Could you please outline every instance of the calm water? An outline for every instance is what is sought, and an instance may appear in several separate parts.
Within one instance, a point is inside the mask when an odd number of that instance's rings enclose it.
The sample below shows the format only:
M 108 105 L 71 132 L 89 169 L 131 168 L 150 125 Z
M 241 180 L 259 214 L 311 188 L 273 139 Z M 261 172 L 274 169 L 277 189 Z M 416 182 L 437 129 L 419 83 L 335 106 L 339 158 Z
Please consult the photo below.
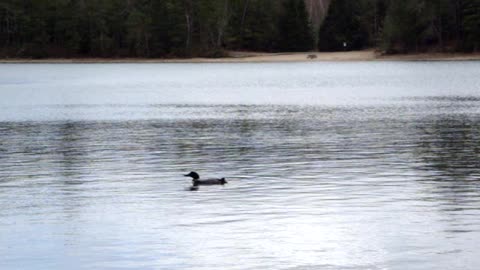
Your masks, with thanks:
M 148 64 L 0 65 L 0 269 L 353 269 L 479 269 L 480 255 L 480 62 L 380 63 L 203 64 Z M 186 191 L 190 181 L 181 175 L 195 169 L 200 175 L 225 177 L 230 181 L 226 186 L 202 187 L 196 192 Z

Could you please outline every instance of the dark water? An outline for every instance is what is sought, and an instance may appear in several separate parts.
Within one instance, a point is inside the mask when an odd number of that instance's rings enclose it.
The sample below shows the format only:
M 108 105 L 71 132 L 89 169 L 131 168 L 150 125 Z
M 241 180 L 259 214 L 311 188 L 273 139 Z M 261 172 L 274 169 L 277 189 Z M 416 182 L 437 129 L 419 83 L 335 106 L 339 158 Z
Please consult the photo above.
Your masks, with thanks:
M 0 65 L 0 269 L 477 269 L 480 264 L 478 245 L 480 238 L 480 62 L 400 63 L 217 64 L 43 65 Z M 225 186 L 202 187 L 196 192 L 186 191 L 190 181 L 181 175 L 192 170 L 206 176 L 226 177 L 230 182 Z

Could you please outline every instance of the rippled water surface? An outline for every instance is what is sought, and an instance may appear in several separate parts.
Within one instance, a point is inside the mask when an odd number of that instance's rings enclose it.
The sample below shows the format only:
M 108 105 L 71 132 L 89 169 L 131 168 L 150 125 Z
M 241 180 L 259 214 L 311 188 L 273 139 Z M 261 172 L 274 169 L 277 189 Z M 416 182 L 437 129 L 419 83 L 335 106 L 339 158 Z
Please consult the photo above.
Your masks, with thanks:
M 144 64 L 0 65 L 0 269 L 373 269 L 478 269 L 480 262 L 480 62 L 385 62 L 378 63 L 204 64 Z M 198 191 L 187 191 L 191 181 L 181 175 L 192 170 L 203 176 L 226 177 L 229 182 L 226 186 L 201 187 Z

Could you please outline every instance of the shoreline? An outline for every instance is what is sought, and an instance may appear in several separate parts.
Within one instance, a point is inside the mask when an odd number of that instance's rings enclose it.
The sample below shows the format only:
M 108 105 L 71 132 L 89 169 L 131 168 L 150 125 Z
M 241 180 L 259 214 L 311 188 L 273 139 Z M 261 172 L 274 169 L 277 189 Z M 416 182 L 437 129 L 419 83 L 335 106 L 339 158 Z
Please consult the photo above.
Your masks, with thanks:
M 188 58 L 184 59 L 176 58 L 169 59 L 165 58 L 70 58 L 27 59 L 23 58 L 0 59 L 0 64 L 31 63 L 53 64 L 70 63 L 267 63 L 290 62 L 336 62 L 359 61 L 480 61 L 480 53 L 462 54 L 464 53 L 423 53 L 409 54 L 387 55 L 381 55 L 373 50 L 364 50 L 362 51 L 334 52 L 310 52 L 288 53 L 269 53 L 247 52 L 230 52 L 228 57 L 220 58 Z

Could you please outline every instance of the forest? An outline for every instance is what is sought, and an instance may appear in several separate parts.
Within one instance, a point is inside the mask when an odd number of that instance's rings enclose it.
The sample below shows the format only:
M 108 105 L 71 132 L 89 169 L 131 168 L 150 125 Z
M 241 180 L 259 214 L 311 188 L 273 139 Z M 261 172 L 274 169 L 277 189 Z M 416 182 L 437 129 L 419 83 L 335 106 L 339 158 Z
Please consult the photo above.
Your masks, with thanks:
M 403 53 L 427 51 L 454 52 L 475 52 L 480 50 L 480 0 L 278 0 L 1 0 L 0 5 L 0 58 L 88 57 L 222 57 L 230 50 L 274 52 L 359 50 L 373 48 L 385 53 Z M 322 11 L 309 9 L 314 3 L 320 4 Z

